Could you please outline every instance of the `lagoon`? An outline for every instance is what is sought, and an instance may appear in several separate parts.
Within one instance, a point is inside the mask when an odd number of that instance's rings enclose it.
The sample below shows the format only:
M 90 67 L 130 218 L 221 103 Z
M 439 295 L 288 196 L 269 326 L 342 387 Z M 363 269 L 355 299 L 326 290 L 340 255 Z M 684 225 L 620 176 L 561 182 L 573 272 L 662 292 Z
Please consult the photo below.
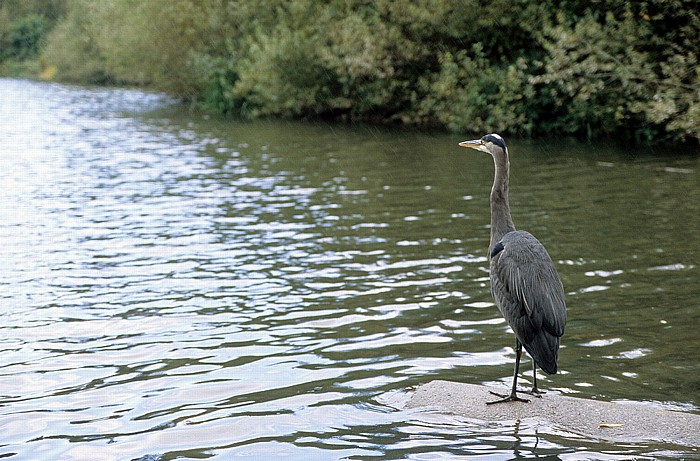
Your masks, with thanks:
M 218 119 L 192 111 L 165 96 L 135 90 L 100 88 L 0 79 L 0 388 L 0 457 L 15 459 L 380 459 L 531 458 L 548 455 L 556 459 L 616 459 L 697 456 L 695 449 L 655 444 L 615 445 L 559 431 L 479 423 L 465 418 L 402 407 L 415 387 L 437 379 L 497 386 L 509 386 L 514 358 L 512 334 L 494 306 L 488 288 L 489 191 L 493 173 L 491 158 L 456 146 L 470 137 L 411 130 L 274 120 L 248 121 Z M 630 401 L 700 414 L 700 267 L 700 157 L 696 151 L 673 152 L 556 140 L 507 140 L 511 154 L 511 205 L 516 226 L 534 233 L 547 247 L 565 284 L 569 319 L 560 354 L 560 375 L 542 377 L 541 386 L 550 392 L 605 401 Z M 522 383 L 531 377 L 528 360 L 524 361 Z

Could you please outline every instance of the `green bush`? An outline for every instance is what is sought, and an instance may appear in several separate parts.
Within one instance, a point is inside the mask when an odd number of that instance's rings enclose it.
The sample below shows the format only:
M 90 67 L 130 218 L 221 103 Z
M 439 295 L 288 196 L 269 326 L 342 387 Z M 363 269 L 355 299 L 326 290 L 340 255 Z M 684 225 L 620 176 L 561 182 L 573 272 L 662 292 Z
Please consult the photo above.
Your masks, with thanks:
M 37 57 L 42 40 L 45 36 L 49 28 L 50 24 L 46 18 L 35 14 L 30 14 L 10 22 L 5 16 L 5 26 L 0 29 L 0 56 L 4 59 L 13 59 L 19 61 Z
M 527 106 L 521 102 L 533 92 L 527 77 L 527 63 L 522 57 L 514 63 L 498 66 L 491 65 L 484 53 L 481 44 L 475 44 L 470 51 L 460 50 L 454 56 L 448 52 L 440 55 L 440 69 L 422 82 L 426 96 L 419 102 L 418 113 L 426 120 L 436 120 L 441 124 L 454 131 L 483 132 L 505 132 L 517 130 L 522 134 L 529 135 L 533 131 L 532 122 L 523 109 Z
M 232 60 L 208 55 L 194 57 L 191 65 L 195 72 L 195 79 L 192 85 L 198 89 L 198 101 L 206 110 L 227 115 L 248 115 L 245 109 L 245 99 L 238 97 L 233 91 L 233 87 L 239 79 L 238 71 Z
M 43 59 L 49 64 L 57 66 L 60 78 L 67 81 L 90 83 L 107 83 L 115 81 L 107 68 L 107 59 L 101 49 L 99 41 L 101 32 L 101 24 L 96 21 L 98 10 L 94 2 L 87 0 L 69 0 L 66 16 L 54 27 L 47 38 L 47 44 L 42 53 Z
M 21 61 L 32 60 L 36 58 L 45 40 L 47 34 L 58 18 L 62 15 L 65 5 L 63 0 L 1 0 L 0 5 L 0 62 L 6 61 L 4 68 L 36 68 L 39 63 L 25 63 Z
M 612 0 L 555 2 L 551 0 L 448 0 L 437 2 L 426 0 L 273 0 L 263 3 L 253 0 L 174 0 L 166 2 L 146 2 L 135 0 L 65 0 L 65 13 L 47 38 L 42 55 L 47 64 L 56 65 L 61 79 L 151 85 L 221 113 L 249 116 L 325 117 L 435 126 L 477 133 L 492 131 L 527 136 L 570 135 L 584 138 L 621 137 L 641 142 L 665 140 L 700 140 L 700 86 L 698 70 L 700 19 L 696 0 Z M 0 28 L 0 41 L 10 36 Z M 21 2 L 13 0 L 17 12 Z
M 700 31 L 700 15 L 691 8 L 686 12 L 692 23 L 676 28 L 677 35 L 660 36 L 658 32 L 666 30 L 667 15 L 673 13 L 668 5 L 652 19 L 650 8 L 661 6 L 661 1 L 636 3 L 638 10 L 632 10 L 626 5 L 601 17 L 589 10 L 572 26 L 560 14 L 557 25 L 544 27 L 542 43 L 547 52 L 543 74 L 531 79 L 548 103 L 541 112 L 554 114 L 545 123 L 546 130 L 585 135 L 589 137 L 614 134 L 626 136 L 637 141 L 649 141 L 669 138 L 678 140 L 699 139 L 700 120 L 696 117 L 700 100 L 700 91 L 697 61 L 698 52 L 697 35 Z

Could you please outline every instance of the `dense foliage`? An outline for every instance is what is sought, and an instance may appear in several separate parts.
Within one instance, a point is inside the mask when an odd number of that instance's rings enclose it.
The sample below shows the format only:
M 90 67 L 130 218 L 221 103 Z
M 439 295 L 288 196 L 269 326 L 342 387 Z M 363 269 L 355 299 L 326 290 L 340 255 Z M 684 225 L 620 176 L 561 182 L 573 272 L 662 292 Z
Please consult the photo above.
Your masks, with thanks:
M 151 85 L 223 113 L 248 116 L 328 117 L 437 126 L 465 132 L 499 132 L 526 136 L 571 135 L 582 137 L 616 136 L 638 141 L 700 140 L 700 79 L 698 60 L 700 49 L 700 4 L 697 0 L 575 0 L 563 1 L 543 0 L 326 0 L 174 0 L 164 1 L 114 0 L 53 0 L 53 4 L 63 3 L 60 19 L 48 36 L 42 54 L 44 62 L 57 66 L 59 78 L 82 82 L 105 82 Z M 36 53 L 36 47 L 49 24 L 40 20 L 42 12 L 29 11 L 0 33 L 3 47 L 26 35 L 25 47 L 13 45 L 8 53 L 27 57 Z
M 37 69 L 36 60 L 47 34 L 58 17 L 63 14 L 64 0 L 0 0 L 0 73 L 10 75 L 23 73 L 28 66 L 32 72 Z

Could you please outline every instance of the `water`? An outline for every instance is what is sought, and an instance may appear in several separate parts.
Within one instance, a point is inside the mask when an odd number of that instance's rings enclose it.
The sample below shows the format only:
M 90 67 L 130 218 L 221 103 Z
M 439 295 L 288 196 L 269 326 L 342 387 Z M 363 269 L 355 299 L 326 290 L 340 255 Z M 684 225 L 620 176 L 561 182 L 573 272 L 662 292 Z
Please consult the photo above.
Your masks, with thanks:
M 503 459 L 549 456 L 560 459 L 642 459 L 698 456 L 696 449 L 652 444 L 609 444 L 524 423 L 494 425 L 427 411 L 401 409 L 415 386 L 437 379 L 508 386 L 514 358 L 512 336 L 490 299 L 487 268 L 488 198 L 493 169 L 489 157 L 455 146 L 462 137 L 306 123 L 221 121 L 188 112 L 163 96 L 129 90 L 86 88 L 0 79 L 0 457 L 12 459 L 120 460 L 215 459 Z M 700 374 L 698 324 L 700 320 L 700 158 L 696 152 L 650 154 L 610 147 L 510 140 L 512 163 L 511 204 L 516 225 L 537 235 L 553 255 L 567 292 L 569 320 L 560 356 L 561 375 L 541 377 L 544 389 L 587 398 L 637 401 L 700 413 Z

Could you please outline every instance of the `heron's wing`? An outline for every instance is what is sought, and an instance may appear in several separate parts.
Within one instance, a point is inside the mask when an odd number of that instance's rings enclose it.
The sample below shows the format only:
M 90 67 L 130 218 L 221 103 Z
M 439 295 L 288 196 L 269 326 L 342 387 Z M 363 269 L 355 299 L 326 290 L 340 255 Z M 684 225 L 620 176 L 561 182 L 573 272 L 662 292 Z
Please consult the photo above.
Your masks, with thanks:
M 532 235 L 523 231 L 515 231 L 507 234 L 491 250 L 491 273 L 493 293 L 503 314 L 513 327 L 524 321 L 523 309 L 531 326 L 536 331 L 542 329 L 557 337 L 563 336 L 566 321 L 566 310 L 562 283 L 551 259 L 543 245 Z

